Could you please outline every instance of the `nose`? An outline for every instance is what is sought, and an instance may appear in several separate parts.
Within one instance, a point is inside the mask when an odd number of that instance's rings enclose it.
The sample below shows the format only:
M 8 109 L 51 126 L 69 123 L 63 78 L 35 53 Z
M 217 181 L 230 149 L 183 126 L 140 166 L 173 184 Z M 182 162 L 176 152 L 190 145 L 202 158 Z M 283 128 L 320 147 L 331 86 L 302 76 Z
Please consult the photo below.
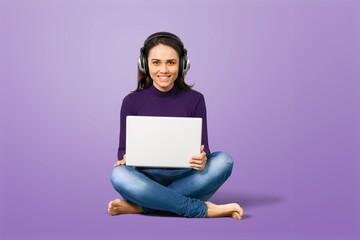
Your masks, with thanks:
M 160 72 L 162 73 L 166 73 L 167 72 L 167 68 L 166 64 L 161 64 L 160 67 Z

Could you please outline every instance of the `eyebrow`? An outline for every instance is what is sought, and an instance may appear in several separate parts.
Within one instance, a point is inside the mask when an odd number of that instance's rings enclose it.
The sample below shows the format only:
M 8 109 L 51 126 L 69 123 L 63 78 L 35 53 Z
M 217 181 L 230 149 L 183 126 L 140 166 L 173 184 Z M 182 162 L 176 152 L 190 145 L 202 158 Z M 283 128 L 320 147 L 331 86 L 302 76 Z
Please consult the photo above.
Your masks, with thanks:
M 162 61 L 159 59 L 154 59 L 156 58 L 152 59 L 150 60 L 152 61 Z M 169 60 L 165 60 L 168 61 L 178 61 L 175 59 L 167 59 Z

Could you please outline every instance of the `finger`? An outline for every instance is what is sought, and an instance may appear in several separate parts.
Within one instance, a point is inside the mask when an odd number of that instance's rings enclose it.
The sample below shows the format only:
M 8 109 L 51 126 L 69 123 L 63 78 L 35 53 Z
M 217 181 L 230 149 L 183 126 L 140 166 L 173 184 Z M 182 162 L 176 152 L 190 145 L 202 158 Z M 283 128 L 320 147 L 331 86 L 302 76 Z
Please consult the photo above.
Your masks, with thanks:
M 199 170 L 198 171 L 202 169 L 198 167 L 191 167 L 195 170 Z
M 201 162 L 203 163 L 191 163 L 190 166 L 194 168 L 199 168 L 204 169 L 206 165 L 206 162 Z
M 204 150 L 204 145 L 201 145 L 201 152 L 205 151 Z
M 190 162 L 190 164 L 198 165 L 202 165 L 204 162 L 205 161 L 201 160 L 192 159 Z
M 189 165 L 193 168 L 200 168 L 204 165 L 200 164 L 195 164 L 193 163 Z
M 121 164 L 117 163 L 112 167 L 114 168 L 120 166 L 120 165 Z
M 206 153 L 204 152 L 202 153 L 201 154 L 192 156 L 192 159 L 199 160 L 201 160 L 205 158 L 206 157 Z
M 204 159 L 198 160 L 193 160 L 189 162 L 196 165 L 205 165 L 207 161 L 207 160 L 205 157 Z
M 206 152 L 202 151 L 204 152 L 202 152 L 198 155 L 193 155 L 192 158 L 199 159 L 204 159 L 202 158 L 206 157 Z
M 205 168 L 207 161 L 206 160 L 204 161 L 202 166 L 204 167 L 202 168 Z
M 205 168 L 201 166 L 199 167 L 194 167 L 192 168 L 199 171 L 204 169 Z
M 118 161 L 114 164 L 113 168 L 114 168 L 118 166 L 126 164 L 125 163 L 125 161 L 123 160 L 119 161 Z
M 190 161 L 188 162 L 193 163 L 201 164 L 207 161 L 207 157 L 205 156 L 201 158 L 194 158 L 190 159 Z
M 240 208 L 240 216 L 243 217 L 244 216 L 244 212 L 243 208 Z

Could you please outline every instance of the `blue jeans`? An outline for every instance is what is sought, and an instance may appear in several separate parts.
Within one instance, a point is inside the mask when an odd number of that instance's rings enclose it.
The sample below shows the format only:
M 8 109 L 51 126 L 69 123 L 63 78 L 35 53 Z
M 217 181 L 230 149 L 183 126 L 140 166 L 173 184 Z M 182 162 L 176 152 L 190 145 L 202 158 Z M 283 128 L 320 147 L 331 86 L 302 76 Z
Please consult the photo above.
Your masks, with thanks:
M 136 168 L 124 165 L 113 168 L 111 175 L 111 182 L 116 191 L 125 199 L 136 204 L 141 206 L 145 213 L 152 213 L 160 211 L 172 212 L 184 217 L 205 217 L 207 212 L 207 206 L 204 201 L 208 200 L 228 178 L 232 172 L 233 162 L 232 158 L 226 152 L 214 152 L 207 156 L 208 160 L 204 169 L 199 171 L 192 169 L 172 169 L 150 168 Z

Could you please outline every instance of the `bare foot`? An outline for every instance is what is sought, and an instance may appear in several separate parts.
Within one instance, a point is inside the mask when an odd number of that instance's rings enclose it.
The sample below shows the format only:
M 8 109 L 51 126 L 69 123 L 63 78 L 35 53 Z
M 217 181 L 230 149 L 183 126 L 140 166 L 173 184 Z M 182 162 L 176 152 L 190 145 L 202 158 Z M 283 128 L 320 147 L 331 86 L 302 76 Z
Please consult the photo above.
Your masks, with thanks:
M 208 201 L 204 203 L 206 203 L 208 207 L 208 211 L 206 217 L 210 218 L 217 217 L 232 217 L 235 219 L 240 219 L 243 217 L 244 213 L 243 209 L 241 208 L 239 204 L 235 203 L 225 204 L 221 205 L 217 205 L 211 202 Z
M 108 213 L 114 216 L 115 215 L 131 213 L 142 213 L 143 211 L 141 207 L 141 206 L 135 204 L 121 199 L 116 199 L 114 200 L 109 202 L 108 207 Z

